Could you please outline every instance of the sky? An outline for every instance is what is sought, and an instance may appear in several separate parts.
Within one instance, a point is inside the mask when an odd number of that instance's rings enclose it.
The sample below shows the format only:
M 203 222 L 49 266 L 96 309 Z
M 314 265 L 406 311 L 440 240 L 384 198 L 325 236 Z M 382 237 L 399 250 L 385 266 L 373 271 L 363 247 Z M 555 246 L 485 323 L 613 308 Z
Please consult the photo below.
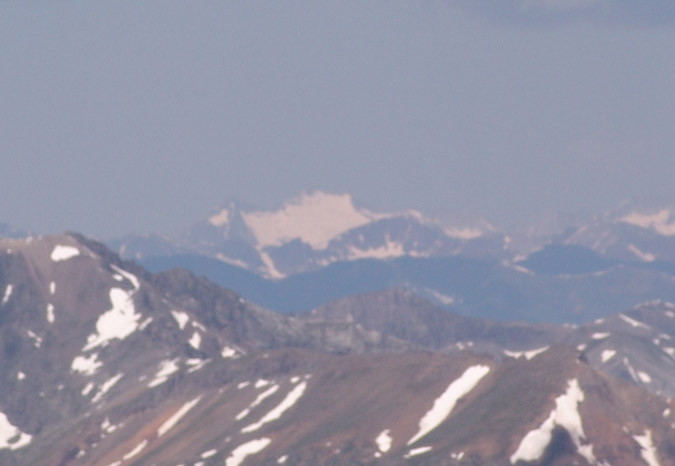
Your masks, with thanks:
M 675 3 L 668 0 L 486 0 L 260 1 L 256 0 L 34 1 L 1 0 L 0 15 L 0 222 L 44 233 L 76 231 L 106 239 L 132 232 L 177 233 L 232 198 L 269 209 L 307 189 L 351 193 L 359 204 L 374 210 L 416 209 L 453 225 L 483 217 L 499 227 L 517 228 L 550 211 L 601 213 L 634 196 L 675 199 Z

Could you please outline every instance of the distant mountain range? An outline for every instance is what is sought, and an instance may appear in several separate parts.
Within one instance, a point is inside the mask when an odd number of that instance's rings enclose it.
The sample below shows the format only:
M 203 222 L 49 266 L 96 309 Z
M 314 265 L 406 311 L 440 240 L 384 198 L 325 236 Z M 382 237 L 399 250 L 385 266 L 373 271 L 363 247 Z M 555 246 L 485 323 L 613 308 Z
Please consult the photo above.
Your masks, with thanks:
M 501 232 L 486 222 L 470 228 L 449 228 L 414 211 L 378 214 L 355 206 L 350 196 L 316 191 L 285 202 L 280 210 L 266 211 L 241 208 L 233 201 L 175 239 L 134 235 L 108 242 L 112 249 L 155 272 L 182 267 L 226 287 L 231 287 L 253 302 L 285 312 L 307 311 L 333 299 L 360 293 L 402 286 L 458 313 L 501 320 L 517 319 L 535 322 L 587 322 L 656 298 L 675 302 L 675 289 L 671 286 L 675 270 L 675 216 L 668 207 L 646 207 L 628 203 L 610 213 L 587 220 L 561 217 L 548 222 L 550 228 L 518 233 Z
M 176 238 L 167 238 L 155 235 L 131 235 L 109 241 L 109 245 L 124 257 L 142 261 L 151 257 L 195 254 L 238 266 L 267 278 L 278 279 L 319 269 L 335 263 L 365 259 L 389 260 L 402 257 L 431 258 L 459 256 L 506 261 L 513 264 L 523 260 L 530 254 L 550 244 L 574 245 L 590 249 L 605 258 L 629 262 L 675 261 L 675 210 L 668 207 L 646 207 L 636 204 L 626 204 L 612 212 L 586 220 L 561 216 L 548 222 L 548 228 L 534 228 L 518 233 L 500 231 L 485 221 L 473 227 L 448 227 L 415 211 L 377 213 L 355 206 L 350 195 L 313 191 L 287 201 L 277 210 L 247 209 L 232 201 Z
M 183 253 L 197 254 L 241 267 L 267 278 L 278 279 L 300 273 L 317 270 L 334 263 L 364 259 L 389 259 L 401 257 L 443 257 L 460 254 L 484 256 L 499 254 L 505 245 L 503 235 L 493 234 L 492 227 L 486 223 L 480 227 L 468 228 L 447 228 L 415 211 L 376 213 L 355 206 L 349 194 L 332 194 L 316 191 L 285 202 L 279 210 L 269 211 L 243 209 L 236 202 L 231 202 L 208 218 L 194 225 L 176 239 L 169 239 L 151 235 L 145 236 L 134 235 L 110 241 L 109 245 L 124 257 L 142 260 L 155 256 L 168 256 Z
M 180 269 L 153 274 L 113 253 L 101 244 L 73 234 L 0 240 L 0 464 L 45 465 L 315 465 L 428 465 L 432 466 L 507 465 L 675 465 L 675 304 L 653 301 L 581 326 L 500 322 L 450 313 L 406 289 L 397 288 L 342 298 L 293 317 L 260 308 L 234 293 Z

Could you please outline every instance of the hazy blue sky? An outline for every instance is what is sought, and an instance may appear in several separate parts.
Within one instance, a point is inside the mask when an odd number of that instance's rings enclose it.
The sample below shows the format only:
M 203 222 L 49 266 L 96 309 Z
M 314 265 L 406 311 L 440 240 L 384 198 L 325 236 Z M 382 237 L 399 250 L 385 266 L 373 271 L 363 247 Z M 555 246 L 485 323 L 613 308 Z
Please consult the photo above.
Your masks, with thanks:
M 357 200 L 373 209 L 416 208 L 432 216 L 457 219 L 481 215 L 498 225 L 520 225 L 551 209 L 604 211 L 633 196 L 664 196 L 675 199 L 675 1 L 629 0 L 265 1 L 4 1 L 0 1 L 0 221 L 40 231 L 76 230 L 106 238 L 132 231 L 173 232 L 203 217 L 231 196 L 265 208 L 309 188 L 352 193 Z

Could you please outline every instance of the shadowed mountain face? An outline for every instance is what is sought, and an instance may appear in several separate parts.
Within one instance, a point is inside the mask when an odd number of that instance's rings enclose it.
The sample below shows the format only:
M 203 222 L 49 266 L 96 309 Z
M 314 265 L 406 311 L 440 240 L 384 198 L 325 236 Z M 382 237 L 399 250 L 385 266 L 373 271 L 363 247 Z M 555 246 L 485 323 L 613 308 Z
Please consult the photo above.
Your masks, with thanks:
M 0 464 L 63 465 L 243 464 L 430 465 L 588 464 L 672 464 L 675 456 L 673 404 L 667 397 L 675 393 L 670 342 L 675 335 L 672 305 L 653 302 L 606 320 L 575 328 L 502 323 L 452 314 L 403 289 L 354 296 L 294 317 L 264 310 L 206 280 L 178 270 L 153 275 L 78 235 L 0 240 Z

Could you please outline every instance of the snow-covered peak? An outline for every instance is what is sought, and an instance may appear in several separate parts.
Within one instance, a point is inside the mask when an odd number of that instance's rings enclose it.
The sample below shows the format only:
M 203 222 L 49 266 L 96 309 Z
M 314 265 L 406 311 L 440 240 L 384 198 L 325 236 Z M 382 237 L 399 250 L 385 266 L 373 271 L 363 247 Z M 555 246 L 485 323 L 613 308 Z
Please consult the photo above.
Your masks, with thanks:
M 475 227 L 465 227 L 461 228 L 457 227 L 451 227 L 444 230 L 447 235 L 453 238 L 464 239 L 468 240 L 478 238 L 484 235 L 484 233 L 482 229 Z
M 299 239 L 316 249 L 325 248 L 330 240 L 341 233 L 365 224 L 380 217 L 364 209 L 357 209 L 354 205 L 350 194 L 333 194 L 316 191 L 311 193 L 303 193 L 299 196 L 285 203 L 281 210 L 275 211 L 255 211 L 241 214 L 243 218 L 255 237 L 260 247 L 279 246 L 290 240 Z
M 664 208 L 655 213 L 643 213 L 634 211 L 620 218 L 619 222 L 627 223 L 636 226 L 646 229 L 651 229 L 664 236 L 675 236 L 675 218 L 673 218 L 673 212 L 666 208 Z

